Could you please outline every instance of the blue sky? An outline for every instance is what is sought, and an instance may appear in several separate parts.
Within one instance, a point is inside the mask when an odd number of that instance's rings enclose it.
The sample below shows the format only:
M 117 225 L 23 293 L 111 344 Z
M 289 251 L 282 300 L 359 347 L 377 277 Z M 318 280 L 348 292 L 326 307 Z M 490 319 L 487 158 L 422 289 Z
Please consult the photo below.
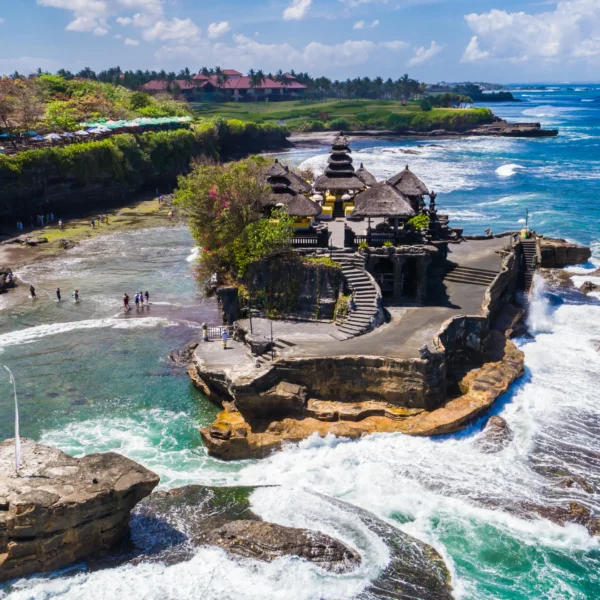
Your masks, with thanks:
M 341 79 L 366 75 L 398 78 L 405 72 L 426 82 L 468 80 L 507 82 L 528 81 L 598 81 L 600 77 L 600 0 L 566 0 L 521 2 L 514 0 L 69 0 L 0 0 L 0 73 L 32 71 L 39 67 L 53 71 L 62 67 L 74 70 L 89 66 L 97 70 L 118 65 L 124 69 L 154 69 L 178 70 L 186 65 L 195 72 L 202 66 L 218 65 L 246 72 L 251 67 L 269 71 L 294 69 Z

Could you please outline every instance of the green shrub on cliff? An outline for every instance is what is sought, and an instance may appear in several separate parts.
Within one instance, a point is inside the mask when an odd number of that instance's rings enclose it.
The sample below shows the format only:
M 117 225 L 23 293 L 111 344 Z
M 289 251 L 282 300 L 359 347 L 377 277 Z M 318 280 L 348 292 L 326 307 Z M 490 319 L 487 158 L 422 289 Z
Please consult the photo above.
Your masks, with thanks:
M 187 171 L 192 160 L 197 157 L 218 158 L 222 149 L 227 151 L 232 137 L 227 127 L 221 128 L 219 132 L 213 121 L 201 121 L 190 129 L 136 134 L 119 134 L 101 141 L 92 141 L 57 147 L 29 150 L 13 156 L 0 155 L 0 185 L 11 185 L 21 194 L 29 193 L 36 194 L 51 180 L 76 181 L 82 184 L 93 182 L 111 184 L 118 182 L 133 187 L 156 178 L 171 179 Z M 253 150 L 261 144 L 261 139 L 275 132 L 283 136 L 284 128 L 252 125 Z M 236 135 L 236 145 L 241 144 Z
M 249 159 L 222 165 L 210 163 L 196 165 L 191 174 L 179 178 L 179 187 L 175 196 L 175 204 L 182 207 L 187 215 L 191 233 L 202 252 L 200 260 L 203 277 L 218 273 L 222 278 L 243 277 L 250 263 L 266 258 L 274 253 L 289 250 L 292 233 L 291 220 L 284 212 L 274 213 L 270 219 L 264 218 L 262 208 L 271 191 L 265 180 L 264 166 L 258 160 Z

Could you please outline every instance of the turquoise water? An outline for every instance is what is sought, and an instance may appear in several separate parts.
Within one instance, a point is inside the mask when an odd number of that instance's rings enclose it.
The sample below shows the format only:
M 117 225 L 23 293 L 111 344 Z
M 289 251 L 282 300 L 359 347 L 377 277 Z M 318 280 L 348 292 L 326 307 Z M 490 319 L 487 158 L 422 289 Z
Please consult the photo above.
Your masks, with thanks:
M 197 428 L 210 422 L 218 410 L 191 388 L 186 373 L 172 369 L 164 359 L 168 351 L 189 341 L 203 320 L 216 321 L 218 313 L 193 277 L 191 239 L 183 227 L 118 234 L 88 242 L 56 259 L 27 267 L 17 275 L 35 284 L 40 299 L 31 302 L 22 288 L 0 298 L 0 364 L 9 364 L 18 379 L 23 433 L 77 455 L 115 449 L 159 472 L 164 489 L 189 483 L 234 484 L 281 484 L 253 496 L 254 510 L 266 518 L 287 525 L 317 527 L 357 547 L 365 559 L 362 568 L 350 575 L 332 576 L 297 561 L 282 560 L 269 565 L 233 560 L 215 549 L 200 549 L 194 560 L 176 566 L 140 565 L 89 573 L 82 568 L 48 577 L 29 578 L 0 588 L 11 600 L 97 598 L 277 598 L 310 600 L 354 598 L 387 562 L 385 545 L 342 510 L 319 505 L 301 489 L 313 489 L 354 503 L 396 523 L 399 528 L 437 547 L 452 571 L 457 597 L 468 599 L 591 599 L 599 596 L 600 544 L 581 527 L 521 518 L 515 506 L 526 501 L 541 505 L 566 504 L 572 499 L 599 511 L 598 495 L 559 487 L 556 480 L 544 474 L 543 467 L 557 467 L 582 477 L 600 490 L 598 443 L 600 428 L 597 388 L 600 375 L 600 303 L 577 304 L 568 296 L 552 295 L 539 283 L 530 321 L 536 339 L 520 342 L 526 354 L 527 374 L 493 410 L 508 420 L 515 440 L 498 454 L 482 454 L 476 445 L 483 421 L 461 434 L 434 440 L 379 434 L 357 441 L 312 438 L 261 461 L 223 463 L 206 456 Z M 496 231 L 519 228 L 528 207 L 533 227 L 548 235 L 560 235 L 592 246 L 600 265 L 599 188 L 600 176 L 600 91 L 525 93 L 524 103 L 494 106 L 496 113 L 514 120 L 538 120 L 561 129 L 559 138 L 542 140 L 483 138 L 395 142 L 371 141 L 354 143 L 355 157 L 380 177 L 393 174 L 407 163 L 439 194 L 438 205 L 469 233 L 479 233 L 489 225 Z M 149 289 L 152 303 L 149 310 L 124 316 L 120 309 L 121 294 Z M 0 387 L 0 436 L 12 436 L 12 409 L 9 385 Z M 287 160 L 321 167 L 327 148 L 286 153 Z M 83 302 L 54 302 L 57 285 L 66 297 L 77 286 Z M 571 271 L 578 285 L 588 278 L 582 267 Z

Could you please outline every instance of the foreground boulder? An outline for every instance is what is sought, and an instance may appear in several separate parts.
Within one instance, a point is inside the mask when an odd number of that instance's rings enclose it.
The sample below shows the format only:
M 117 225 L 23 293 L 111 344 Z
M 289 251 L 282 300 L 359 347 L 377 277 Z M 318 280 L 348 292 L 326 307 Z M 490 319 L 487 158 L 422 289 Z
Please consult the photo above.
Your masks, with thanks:
M 54 570 L 107 549 L 121 539 L 128 530 L 130 512 L 139 501 L 151 493 L 160 480 L 157 475 L 134 462 L 116 453 L 92 454 L 80 459 L 76 459 L 56 449 L 22 438 L 22 459 L 18 478 L 14 469 L 15 440 L 7 440 L 0 444 L 0 581 L 35 573 Z

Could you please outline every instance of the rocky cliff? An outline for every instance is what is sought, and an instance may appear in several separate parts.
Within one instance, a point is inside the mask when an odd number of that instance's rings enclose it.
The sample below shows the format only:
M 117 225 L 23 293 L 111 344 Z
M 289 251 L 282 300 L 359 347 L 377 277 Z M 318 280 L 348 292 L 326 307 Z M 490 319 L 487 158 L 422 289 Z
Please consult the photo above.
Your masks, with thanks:
M 583 264 L 589 261 L 591 257 L 591 249 L 588 247 L 573 243 L 570 243 L 563 239 L 542 238 L 541 243 L 541 268 L 555 268 L 559 269 L 571 265 Z
M 56 449 L 22 438 L 22 459 L 18 478 L 14 469 L 15 440 L 5 440 L 0 446 L 0 581 L 35 573 L 54 570 L 106 549 L 122 538 L 128 529 L 130 512 L 140 500 L 150 494 L 159 482 L 158 476 L 140 465 L 116 453 L 93 454 L 80 459 L 74 458 Z

